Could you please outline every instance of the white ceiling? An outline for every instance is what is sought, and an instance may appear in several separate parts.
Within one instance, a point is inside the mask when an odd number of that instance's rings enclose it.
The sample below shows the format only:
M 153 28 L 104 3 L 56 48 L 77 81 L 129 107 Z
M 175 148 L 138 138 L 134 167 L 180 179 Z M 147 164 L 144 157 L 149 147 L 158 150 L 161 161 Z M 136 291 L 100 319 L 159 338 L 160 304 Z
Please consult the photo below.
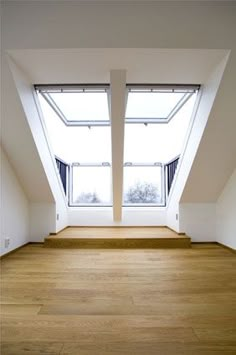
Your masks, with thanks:
M 72 83 L 109 83 L 110 70 L 115 69 L 125 69 L 127 72 L 127 83 L 163 83 L 200 84 L 205 82 L 213 69 L 222 59 L 226 55 L 226 50 L 200 49 L 170 49 L 126 48 L 108 48 L 90 49 L 83 48 L 79 49 L 60 49 L 38 50 L 11 50 L 7 53 L 27 75 L 33 84 Z

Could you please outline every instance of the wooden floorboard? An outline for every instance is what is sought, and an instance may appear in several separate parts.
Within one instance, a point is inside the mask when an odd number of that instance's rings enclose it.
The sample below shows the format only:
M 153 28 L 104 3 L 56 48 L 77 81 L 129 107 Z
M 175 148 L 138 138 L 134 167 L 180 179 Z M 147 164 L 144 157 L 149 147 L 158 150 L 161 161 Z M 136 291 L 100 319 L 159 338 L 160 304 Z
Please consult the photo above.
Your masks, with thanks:
M 115 354 L 165 355 L 186 354 L 207 355 L 236 354 L 236 261 L 235 254 L 217 245 L 195 245 L 189 249 L 103 250 L 93 249 L 89 250 L 45 248 L 39 245 L 29 245 L 1 260 L 1 355 L 42 354 L 86 354 L 90 355 Z
M 172 238 L 184 238 L 184 235 L 179 235 L 175 232 L 166 227 L 68 227 L 56 235 L 56 239 L 73 238 L 90 238 L 97 239 L 102 238 L 106 239 L 115 238 L 124 238 L 124 239 L 128 238 L 132 239 L 133 238 Z M 55 238 L 54 236 L 50 238 Z
M 184 235 L 180 235 L 165 227 L 105 227 L 69 227 L 56 235 L 45 238 L 45 247 L 78 248 L 96 248 L 109 249 L 124 248 L 128 249 L 137 248 L 188 248 L 191 246 L 191 242 L 190 238 Z

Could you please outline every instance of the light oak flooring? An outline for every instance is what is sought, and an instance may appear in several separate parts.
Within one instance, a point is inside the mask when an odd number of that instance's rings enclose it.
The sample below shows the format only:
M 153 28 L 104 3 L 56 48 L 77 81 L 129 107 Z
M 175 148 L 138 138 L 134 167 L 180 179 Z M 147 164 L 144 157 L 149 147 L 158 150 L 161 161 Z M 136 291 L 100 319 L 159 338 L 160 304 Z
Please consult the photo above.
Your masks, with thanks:
M 122 250 L 90 250 L 45 248 L 41 245 L 29 245 L 2 259 L 1 280 L 2 293 L 1 298 L 1 336 L 2 340 L 1 355 L 67 354 L 84 355 L 122 354 L 139 355 L 175 355 L 236 354 L 236 257 L 232 252 L 215 244 L 203 245 L 197 245 L 187 249 Z
M 92 238 L 96 239 L 103 238 L 132 238 L 130 239 L 137 238 L 178 238 L 184 236 L 180 235 L 166 227 L 68 227 L 55 236 L 60 239 L 67 238 Z
M 90 227 L 69 227 L 56 235 L 45 237 L 45 246 L 47 247 L 92 248 L 142 248 L 189 248 L 191 245 L 191 239 L 185 235 L 180 235 L 166 227 Z

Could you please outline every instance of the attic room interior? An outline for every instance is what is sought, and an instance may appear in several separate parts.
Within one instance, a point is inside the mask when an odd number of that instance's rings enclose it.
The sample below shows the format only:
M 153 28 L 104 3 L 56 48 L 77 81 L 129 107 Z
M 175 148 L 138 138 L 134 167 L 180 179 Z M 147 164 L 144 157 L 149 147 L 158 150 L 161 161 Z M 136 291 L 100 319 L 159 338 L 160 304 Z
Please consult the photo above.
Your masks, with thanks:
M 236 1 L 224 1 L 74 0 L 69 1 L 3 0 L 1 4 L 1 338 L 1 354 L 236 354 L 235 256 L 236 242 L 236 122 L 235 112 L 236 52 Z

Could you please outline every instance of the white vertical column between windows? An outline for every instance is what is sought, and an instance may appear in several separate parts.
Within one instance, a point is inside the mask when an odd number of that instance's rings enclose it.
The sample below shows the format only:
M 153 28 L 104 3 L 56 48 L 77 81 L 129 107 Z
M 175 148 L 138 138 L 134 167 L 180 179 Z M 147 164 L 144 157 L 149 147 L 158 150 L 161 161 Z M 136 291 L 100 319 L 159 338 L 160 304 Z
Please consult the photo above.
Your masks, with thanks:
M 110 106 L 111 130 L 112 154 L 112 171 L 113 193 L 113 221 L 122 221 L 123 183 L 123 162 L 124 140 L 124 122 L 125 118 L 126 98 L 126 70 L 110 70 L 110 93 L 111 91 Z

